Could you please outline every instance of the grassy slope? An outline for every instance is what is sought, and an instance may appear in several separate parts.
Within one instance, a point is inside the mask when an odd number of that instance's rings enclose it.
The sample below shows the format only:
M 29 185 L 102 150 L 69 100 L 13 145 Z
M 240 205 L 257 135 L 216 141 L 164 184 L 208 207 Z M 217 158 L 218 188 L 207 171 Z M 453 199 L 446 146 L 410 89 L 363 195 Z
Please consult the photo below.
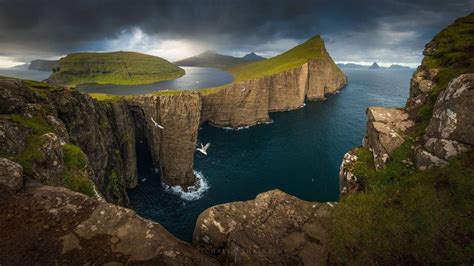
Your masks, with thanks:
M 184 70 L 161 58 L 149 55 L 132 52 L 112 52 L 110 53 L 81 53 L 71 54 L 60 60 L 60 71 L 51 75 L 50 79 L 69 85 L 75 85 L 88 83 L 109 84 L 120 84 L 127 85 L 146 84 L 166 80 L 174 79 L 184 75 Z
M 433 55 L 425 57 L 422 65 L 426 68 L 441 68 L 436 87 L 431 94 L 431 99 L 426 105 L 427 112 L 412 131 L 404 144 L 397 149 L 385 169 L 375 172 L 371 152 L 364 148 L 355 149 L 360 161 L 354 166 L 354 172 L 362 184 L 365 191 L 343 198 L 335 211 L 329 247 L 331 252 L 331 257 L 337 264 L 378 264 L 382 265 L 405 264 L 451 264 L 472 263 L 474 259 L 474 193 L 474 151 L 451 160 L 447 168 L 437 168 L 426 171 L 419 171 L 403 162 L 408 159 L 413 160 L 413 151 L 410 147 L 424 132 L 427 121 L 431 116 L 431 110 L 436 99 L 440 92 L 445 89 L 449 80 L 462 73 L 473 72 L 474 54 L 474 14 L 457 20 L 454 24 L 440 32 L 434 39 L 434 44 L 437 48 Z
M 257 78 L 263 76 L 275 74 L 283 71 L 291 69 L 304 64 L 310 60 L 323 59 L 326 55 L 324 43 L 320 36 L 315 36 L 305 42 L 279 55 L 268 59 L 255 62 L 242 64 L 228 68 L 228 71 L 234 75 L 236 82 Z M 338 69 L 336 65 L 333 66 Z

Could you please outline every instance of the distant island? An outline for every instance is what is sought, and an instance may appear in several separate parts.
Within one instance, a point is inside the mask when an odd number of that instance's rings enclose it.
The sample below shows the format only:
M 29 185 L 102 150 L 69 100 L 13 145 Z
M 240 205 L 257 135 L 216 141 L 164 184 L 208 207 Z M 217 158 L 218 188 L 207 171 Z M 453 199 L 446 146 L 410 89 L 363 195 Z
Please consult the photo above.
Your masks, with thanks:
M 375 62 L 368 68 L 371 69 L 380 69 L 381 67 Z
M 78 53 L 70 54 L 65 57 L 60 59 L 58 67 L 53 71 L 54 73 L 48 78 L 48 82 L 72 86 L 89 83 L 129 85 L 147 84 L 167 80 L 175 79 L 184 75 L 185 71 L 177 66 L 162 58 L 134 52 L 121 52 L 93 53 Z
M 242 57 L 236 57 L 227 55 L 223 55 L 210 50 L 208 50 L 202 53 L 185 59 L 174 62 L 177 66 L 191 66 L 206 67 L 225 68 L 248 62 L 252 62 L 261 60 L 266 59 L 252 52 Z
M 354 63 L 338 63 L 337 66 L 344 69 L 411 69 L 411 67 L 398 64 L 393 64 L 388 67 L 389 68 L 381 66 L 376 62 L 375 62 L 371 65 L 365 65 Z

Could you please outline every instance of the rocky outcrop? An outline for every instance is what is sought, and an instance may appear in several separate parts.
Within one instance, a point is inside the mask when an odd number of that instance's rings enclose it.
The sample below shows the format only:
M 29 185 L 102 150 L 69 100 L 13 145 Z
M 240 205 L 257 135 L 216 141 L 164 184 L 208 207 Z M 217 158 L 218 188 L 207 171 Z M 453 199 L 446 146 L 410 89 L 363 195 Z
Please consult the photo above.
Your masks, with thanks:
M 368 119 L 367 126 L 367 131 L 364 140 L 363 146 L 367 148 L 373 153 L 374 163 L 377 169 L 383 168 L 386 163 L 389 159 L 394 150 L 404 142 L 405 134 L 408 129 L 414 125 L 414 122 L 410 120 L 408 114 L 402 109 L 378 107 L 368 107 L 367 112 Z
M 474 144 L 474 117 L 471 115 L 474 110 L 474 74 L 464 74 L 452 80 L 446 89 L 439 96 L 435 104 L 432 117 L 423 137 L 423 143 L 417 147 L 416 154 L 417 168 L 424 169 L 447 164 L 447 160 L 453 157 L 472 149 Z
M 16 193 L 0 185 L 0 227 L 0 236 L 2 240 L 0 244 L 0 265 L 63 264 L 148 264 L 171 265 L 218 265 L 217 261 L 195 250 L 192 246 L 177 239 L 168 232 L 159 224 L 139 217 L 134 211 L 88 197 L 83 194 L 72 192 L 66 188 L 46 186 L 31 181 L 24 190 Z M 3 158 L 0 162 L 2 184 L 5 171 L 11 171 L 11 180 L 5 183 L 16 185 L 18 167 L 9 163 L 5 166 Z
M 155 166 L 159 167 L 163 181 L 170 185 L 181 185 L 185 186 L 194 184 L 195 180 L 193 169 L 194 153 L 196 148 L 197 136 L 200 121 L 201 105 L 201 99 L 198 93 L 179 93 L 179 94 L 152 96 L 141 96 L 131 99 L 128 103 L 134 114 L 135 120 L 137 124 L 136 128 L 143 131 L 141 135 L 145 137 L 149 145 L 152 156 Z M 155 122 L 159 124 L 163 129 L 156 125 Z
M 326 204 L 307 202 L 277 190 L 273 190 L 258 195 L 255 200 L 223 204 L 209 208 L 200 215 L 196 224 L 193 238 L 193 242 L 200 249 L 216 256 L 223 264 L 244 265 L 326 265 L 328 257 L 327 243 L 328 235 L 327 230 L 331 212 L 332 204 Z
M 213 92 L 202 94 L 203 106 L 202 104 L 201 122 L 207 121 L 216 126 L 237 128 L 239 127 L 256 125 L 256 124 L 270 121 L 269 112 L 284 111 L 298 108 L 304 105 L 306 99 L 311 100 L 324 99 L 325 95 L 331 93 L 335 93 L 347 83 L 347 77 L 334 65 L 327 52 L 323 52 L 326 54 L 321 60 L 312 60 L 298 67 L 275 74 L 237 83 L 233 83 L 217 89 Z
M 0 186 L 4 186 L 10 190 L 17 191 L 21 189 L 23 185 L 23 169 L 21 165 L 5 158 L 0 158 Z
M 343 195 L 352 194 L 361 191 L 362 188 L 358 178 L 354 172 L 354 165 L 359 159 L 354 149 L 345 154 L 342 161 L 341 166 L 340 164 L 339 178 L 340 194 Z
M 416 70 L 412 77 L 410 81 L 410 97 L 407 99 L 406 108 L 412 117 L 415 117 L 420 108 L 426 104 L 429 95 L 433 88 L 436 84 L 436 77 L 439 73 L 439 69 L 427 69 L 424 65 L 420 65 Z

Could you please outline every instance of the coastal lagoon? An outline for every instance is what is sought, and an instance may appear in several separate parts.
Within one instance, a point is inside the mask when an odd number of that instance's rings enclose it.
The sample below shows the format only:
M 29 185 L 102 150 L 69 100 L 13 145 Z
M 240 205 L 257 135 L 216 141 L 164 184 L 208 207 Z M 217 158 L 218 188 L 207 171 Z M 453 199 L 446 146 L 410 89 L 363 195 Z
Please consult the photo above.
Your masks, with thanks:
M 124 85 L 102 84 L 86 84 L 77 86 L 78 90 L 85 93 L 104 93 L 116 95 L 144 94 L 162 90 L 193 90 L 202 88 L 215 87 L 230 83 L 234 80 L 233 76 L 227 72 L 220 69 L 203 67 L 180 67 L 185 70 L 186 74 L 179 78 L 172 80 L 162 81 L 150 84 L 140 85 Z
M 195 172 L 203 180 L 203 189 L 192 193 L 185 194 L 162 187 L 159 175 L 152 166 L 150 157 L 145 147 L 138 146 L 138 156 L 139 186 L 128 191 L 132 206 L 141 216 L 157 221 L 173 234 L 186 241 L 191 241 L 192 235 L 197 217 L 206 208 L 223 203 L 253 199 L 257 194 L 273 189 L 279 189 L 307 201 L 337 201 L 339 194 L 338 172 L 343 154 L 353 147 L 361 145 L 365 130 L 366 120 L 365 110 L 369 106 L 403 106 L 408 96 L 409 82 L 413 69 L 388 70 L 344 69 L 350 83 L 337 94 L 331 95 L 324 101 L 307 102 L 305 107 L 294 111 L 270 113 L 273 123 L 260 125 L 240 130 L 235 130 L 216 128 L 206 124 L 201 127 L 198 137 L 198 142 L 211 143 L 207 157 L 197 152 L 195 158 Z

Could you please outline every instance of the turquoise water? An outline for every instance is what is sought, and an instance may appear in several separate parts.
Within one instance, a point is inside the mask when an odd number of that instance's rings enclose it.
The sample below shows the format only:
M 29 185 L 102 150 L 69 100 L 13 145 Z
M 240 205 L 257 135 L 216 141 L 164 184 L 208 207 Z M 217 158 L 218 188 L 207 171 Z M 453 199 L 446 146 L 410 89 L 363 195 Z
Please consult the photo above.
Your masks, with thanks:
M 289 112 L 273 113 L 271 117 L 275 123 L 256 126 L 238 131 L 221 129 L 204 124 L 198 135 L 199 142 L 211 142 L 207 157 L 196 153 L 195 160 L 195 170 L 202 173 L 210 188 L 202 194 L 200 199 L 188 201 L 164 190 L 159 181 L 159 176 L 152 171 L 151 161 L 144 148 L 139 148 L 139 174 L 141 178 L 147 178 L 145 182 L 140 181 L 139 186 L 129 191 L 130 200 L 134 209 L 142 216 L 157 221 L 178 237 L 186 241 L 190 241 L 197 216 L 208 207 L 218 204 L 235 201 L 252 199 L 259 193 L 277 188 L 306 200 L 315 201 L 338 201 L 338 173 L 341 160 L 345 152 L 355 146 L 360 145 L 364 134 L 366 121 L 365 111 L 368 106 L 403 106 L 408 96 L 409 80 L 414 70 L 381 70 L 347 69 L 349 83 L 339 94 L 331 95 L 326 101 L 308 102 L 304 108 Z

